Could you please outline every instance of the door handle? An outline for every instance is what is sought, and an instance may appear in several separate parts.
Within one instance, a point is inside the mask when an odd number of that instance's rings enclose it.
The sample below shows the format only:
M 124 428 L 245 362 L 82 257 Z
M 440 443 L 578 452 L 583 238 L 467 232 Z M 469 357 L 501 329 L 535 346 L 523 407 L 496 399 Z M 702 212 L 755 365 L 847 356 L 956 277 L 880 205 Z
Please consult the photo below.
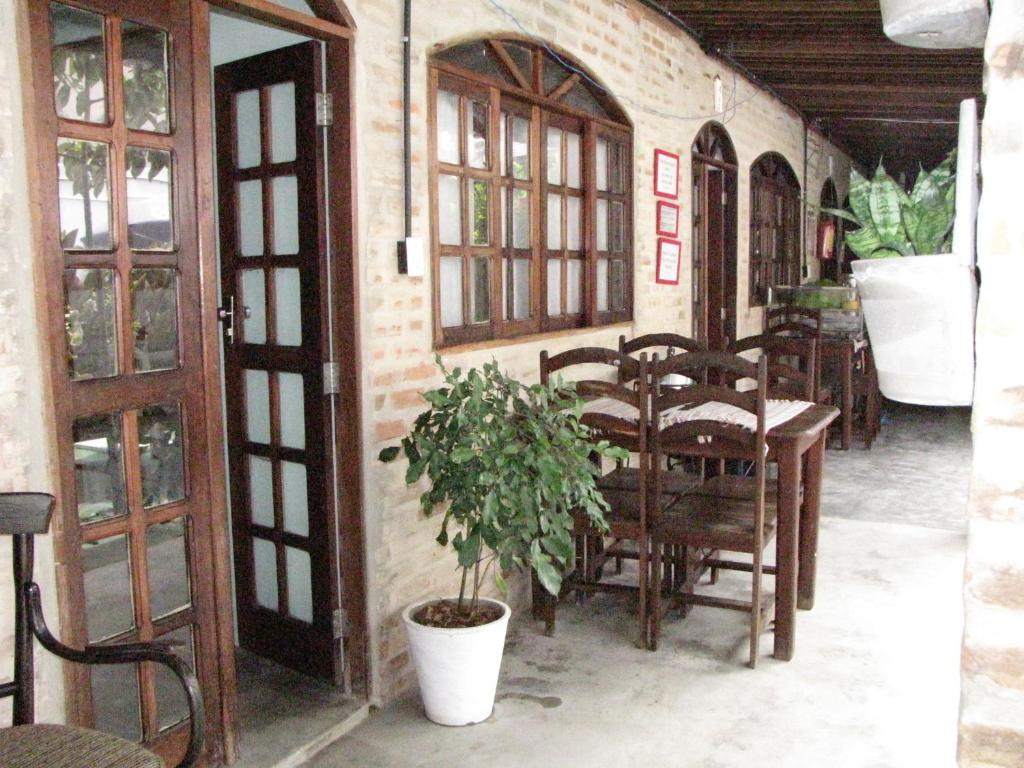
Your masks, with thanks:
M 235 300 L 234 296 L 228 296 L 228 306 L 218 307 L 217 314 L 218 319 L 225 324 L 224 332 L 227 339 L 228 343 L 233 344 L 235 340 Z M 251 310 L 249 306 L 242 305 L 241 312 L 243 318 L 247 318 L 251 317 Z

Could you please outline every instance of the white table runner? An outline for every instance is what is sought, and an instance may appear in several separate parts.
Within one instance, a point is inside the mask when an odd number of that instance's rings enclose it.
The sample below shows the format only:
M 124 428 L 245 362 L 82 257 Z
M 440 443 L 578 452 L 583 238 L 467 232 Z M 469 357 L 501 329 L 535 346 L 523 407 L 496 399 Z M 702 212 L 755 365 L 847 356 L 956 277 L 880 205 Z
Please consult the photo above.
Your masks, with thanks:
M 660 413 L 660 429 L 664 429 L 674 424 L 692 420 L 712 420 L 737 425 L 750 431 L 756 431 L 756 415 L 730 404 L 718 402 L 708 402 L 695 407 L 684 403 Z M 766 401 L 766 431 L 788 421 L 814 404 L 803 401 L 779 400 L 771 399 Z M 603 414 L 633 422 L 637 421 L 639 417 L 638 409 L 631 405 L 615 399 L 603 397 L 586 402 L 583 409 L 583 413 Z

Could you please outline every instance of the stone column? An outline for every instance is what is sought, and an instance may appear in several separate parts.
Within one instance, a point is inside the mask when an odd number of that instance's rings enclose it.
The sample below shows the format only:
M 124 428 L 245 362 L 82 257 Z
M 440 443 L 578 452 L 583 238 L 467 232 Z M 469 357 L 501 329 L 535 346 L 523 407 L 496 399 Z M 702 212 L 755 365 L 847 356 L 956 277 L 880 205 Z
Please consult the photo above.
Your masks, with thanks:
M 1024 290 L 1024 5 L 1017 0 L 995 0 L 985 50 L 987 87 L 981 146 L 983 187 L 978 220 L 978 258 L 982 276 L 977 321 L 977 368 L 973 422 L 974 458 L 969 510 L 968 546 L 964 591 L 965 609 L 958 761 L 962 768 L 1024 767 L 1024 317 L 1021 313 Z

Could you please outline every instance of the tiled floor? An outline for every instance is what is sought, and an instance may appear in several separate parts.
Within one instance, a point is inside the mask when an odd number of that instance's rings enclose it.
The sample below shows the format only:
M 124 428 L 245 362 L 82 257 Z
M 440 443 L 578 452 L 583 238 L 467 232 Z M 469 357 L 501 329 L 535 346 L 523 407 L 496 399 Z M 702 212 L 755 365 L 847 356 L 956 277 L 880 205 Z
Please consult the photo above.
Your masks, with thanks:
M 494 715 L 478 727 L 444 728 L 427 722 L 414 696 L 378 714 L 309 761 L 310 768 L 437 766 L 507 767 L 659 764 L 672 767 L 721 768 L 762 765 L 786 768 L 943 768 L 954 765 L 958 697 L 964 526 L 970 447 L 967 412 L 891 406 L 884 431 L 872 451 L 827 452 L 816 608 L 798 615 L 796 659 L 786 664 L 770 658 L 771 634 L 762 638 L 762 659 L 757 671 L 745 668 L 746 620 L 742 614 L 696 607 L 686 620 L 669 616 L 658 653 L 635 649 L 631 641 L 634 625 L 628 602 L 608 595 L 560 608 L 557 635 L 549 639 L 524 615 L 511 626 Z M 743 588 L 745 576 L 723 575 Z

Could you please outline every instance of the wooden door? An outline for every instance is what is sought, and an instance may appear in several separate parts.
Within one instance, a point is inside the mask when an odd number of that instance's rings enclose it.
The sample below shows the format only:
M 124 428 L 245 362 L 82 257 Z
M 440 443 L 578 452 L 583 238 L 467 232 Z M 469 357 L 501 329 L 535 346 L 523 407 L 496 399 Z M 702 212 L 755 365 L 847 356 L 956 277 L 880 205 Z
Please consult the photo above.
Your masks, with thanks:
M 728 342 L 725 325 L 729 309 L 726 304 L 724 283 L 725 267 L 723 197 L 724 193 L 723 174 L 721 169 L 704 165 L 707 206 L 706 238 L 708 295 L 707 342 L 711 349 L 724 349 Z
M 693 336 L 704 341 L 713 349 L 722 349 L 736 337 L 737 314 L 736 297 L 735 197 L 735 173 L 731 167 L 705 161 L 695 154 L 693 162 L 692 268 L 693 282 L 692 290 Z
M 343 674 L 337 544 L 338 530 L 333 489 L 331 407 L 324 388 L 324 361 L 330 358 L 323 169 L 323 133 L 316 120 L 316 91 L 321 79 L 319 42 L 311 41 L 216 67 L 215 76 L 222 305 L 225 315 L 225 370 L 228 446 L 239 643 L 244 648 L 304 673 L 341 683 Z
M 208 445 L 200 312 L 202 297 L 196 214 L 190 3 L 180 0 L 82 0 L 74 4 L 31 2 L 33 90 L 31 101 L 39 230 L 44 256 L 57 458 L 61 482 L 61 510 L 54 523 L 62 588 L 62 637 L 72 645 L 158 639 L 180 642 L 180 651 L 197 672 L 206 702 L 209 755 L 219 755 L 221 698 L 214 592 L 214 517 L 209 469 L 216 446 Z M 146 665 L 68 666 L 69 720 L 143 742 L 174 765 L 183 753 L 188 729 L 184 695 L 165 671 Z

